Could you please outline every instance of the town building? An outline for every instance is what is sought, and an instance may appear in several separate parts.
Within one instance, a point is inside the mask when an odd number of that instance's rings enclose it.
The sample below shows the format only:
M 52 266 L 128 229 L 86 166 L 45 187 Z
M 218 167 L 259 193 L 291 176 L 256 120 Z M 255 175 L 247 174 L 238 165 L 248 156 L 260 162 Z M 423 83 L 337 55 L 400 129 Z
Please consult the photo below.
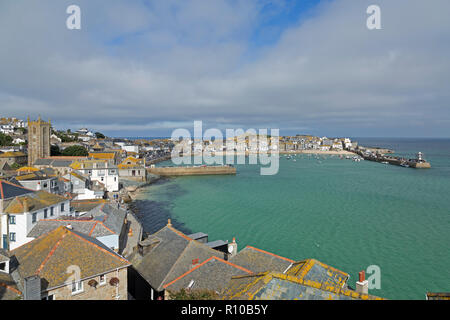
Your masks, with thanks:
M 66 190 L 60 190 L 60 186 L 57 174 L 53 173 L 54 174 L 48 174 L 47 172 L 39 170 L 33 170 L 32 172 L 26 173 L 22 172 L 25 170 L 21 170 L 15 178 L 23 187 L 37 191 L 42 190 L 46 191 L 50 193 L 60 194 L 64 194 Z
M 4 160 L 5 161 L 11 166 L 15 164 L 19 166 L 21 166 L 27 164 L 27 160 L 28 158 L 26 154 L 22 152 L 18 151 L 8 151 L 10 152 L 1 153 L 0 156 L 0 160 Z
M 80 172 L 74 169 L 73 171 L 64 175 L 63 178 L 69 181 L 71 186 L 71 192 L 76 195 L 74 199 L 80 200 L 95 199 L 102 199 L 104 196 L 106 190 L 104 184 L 97 181 L 91 181 L 89 177 L 84 175 Z
M 138 159 L 134 157 L 129 156 L 117 166 L 118 168 L 119 177 L 121 178 L 144 182 L 146 181 L 147 173 L 145 166 L 145 159 Z
M 28 238 L 37 238 L 61 226 L 68 226 L 75 231 L 89 236 L 98 240 L 105 246 L 116 252 L 121 253 L 125 246 L 127 235 L 127 229 L 128 223 L 126 218 L 127 214 L 126 210 L 115 208 L 109 204 L 105 203 L 98 206 L 85 214 L 81 217 L 61 217 L 54 219 L 45 219 L 38 221 L 28 234 Z
M 83 160 L 87 160 L 87 157 L 79 156 L 53 156 L 55 157 L 42 158 L 38 159 L 34 162 L 33 166 L 39 169 L 51 168 L 56 170 L 60 175 L 64 175 L 72 171 L 71 165 L 76 162 Z
M 89 158 L 93 160 L 106 160 L 111 165 L 117 165 L 121 160 L 121 152 L 117 151 L 103 151 L 101 152 L 90 152 L 89 154 Z
M 69 166 L 74 170 L 78 170 L 84 175 L 88 176 L 91 181 L 97 181 L 103 184 L 108 192 L 115 192 L 119 191 L 119 179 L 118 168 L 109 161 L 107 160 L 81 160 L 73 163 Z
M 189 237 L 173 227 L 169 219 L 168 224 L 160 230 L 139 243 L 138 248 L 129 259 L 133 266 L 129 271 L 129 276 L 128 281 L 130 294 L 136 299 L 151 300 L 168 299 L 168 293 L 165 289 L 166 285 L 170 285 L 173 281 L 212 257 L 217 257 L 223 260 L 227 259 L 227 254 L 213 249 L 205 244 Z
M 382 298 L 355 291 L 347 286 L 348 274 L 314 259 L 307 259 L 290 264 L 284 271 L 275 271 L 269 270 L 253 275 L 234 276 L 229 283 L 229 285 L 223 292 L 223 300 L 378 300 Z
M 16 281 L 23 294 L 24 300 L 127 300 L 127 268 L 131 265 L 128 261 L 96 239 L 74 230 L 69 227 L 60 226 L 56 229 L 47 233 L 36 239 L 10 252 L 11 260 L 13 256 L 20 278 Z
M 69 199 L 59 195 L 49 193 L 43 190 L 35 191 L 13 183 L 4 180 L 0 180 L 0 219 L 1 249 L 11 250 L 20 246 L 32 240 L 27 235 L 38 221 L 42 219 L 53 219 L 60 216 L 71 215 Z
M 249 275 L 253 274 L 251 271 L 240 266 L 215 256 L 213 256 L 200 263 L 174 280 L 164 285 L 163 288 L 168 292 L 178 292 L 183 289 L 188 290 L 206 290 L 215 293 L 218 297 L 227 286 L 233 276 Z
M 50 145 L 51 125 L 50 121 L 46 122 L 41 120 L 40 116 L 37 121 L 30 121 L 28 117 L 28 165 L 32 166 L 37 159 L 43 158 L 50 157 Z

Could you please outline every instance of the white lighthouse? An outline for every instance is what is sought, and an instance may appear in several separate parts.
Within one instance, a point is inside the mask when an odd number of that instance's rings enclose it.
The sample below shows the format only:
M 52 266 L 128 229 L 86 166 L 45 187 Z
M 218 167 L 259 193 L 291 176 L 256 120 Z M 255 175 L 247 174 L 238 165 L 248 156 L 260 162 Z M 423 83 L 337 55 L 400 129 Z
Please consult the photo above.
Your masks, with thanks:
M 416 158 L 417 158 L 417 162 L 424 162 L 425 160 L 423 158 L 423 154 L 422 152 L 418 152 Z

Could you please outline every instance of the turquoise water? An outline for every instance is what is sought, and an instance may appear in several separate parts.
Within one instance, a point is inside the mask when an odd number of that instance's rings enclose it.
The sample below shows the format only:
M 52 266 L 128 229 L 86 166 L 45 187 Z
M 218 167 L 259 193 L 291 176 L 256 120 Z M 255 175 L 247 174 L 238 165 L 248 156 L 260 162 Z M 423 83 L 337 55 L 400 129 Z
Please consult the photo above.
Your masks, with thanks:
M 295 162 L 281 156 L 279 174 L 272 176 L 260 176 L 258 165 L 237 165 L 237 176 L 221 176 L 185 177 L 166 179 L 145 189 L 136 203 L 146 231 L 153 232 L 162 227 L 170 216 L 176 227 L 185 232 L 204 232 L 209 234 L 210 241 L 218 239 L 230 240 L 235 236 L 240 249 L 249 244 L 295 260 L 314 258 L 351 274 L 349 284 L 354 287 L 358 272 L 365 269 L 370 265 L 378 265 L 381 270 L 381 290 L 371 289 L 371 294 L 393 299 L 424 299 L 427 291 L 439 292 L 450 291 L 450 204 L 450 140 L 358 139 L 362 145 L 393 147 L 398 154 L 411 156 L 417 151 L 422 151 L 434 168 L 427 170 L 412 169 L 366 161 L 356 162 L 335 157 L 319 157 L 298 155 Z

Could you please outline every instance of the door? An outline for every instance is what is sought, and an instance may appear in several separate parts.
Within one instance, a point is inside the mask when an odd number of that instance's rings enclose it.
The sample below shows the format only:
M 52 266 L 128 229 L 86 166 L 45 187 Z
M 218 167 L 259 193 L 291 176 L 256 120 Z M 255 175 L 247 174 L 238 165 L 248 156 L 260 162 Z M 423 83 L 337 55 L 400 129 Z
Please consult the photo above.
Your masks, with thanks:
M 7 235 L 3 235 L 2 244 L 4 245 L 2 246 L 4 250 L 7 250 L 8 249 L 7 246 L 8 248 L 7 243 Z

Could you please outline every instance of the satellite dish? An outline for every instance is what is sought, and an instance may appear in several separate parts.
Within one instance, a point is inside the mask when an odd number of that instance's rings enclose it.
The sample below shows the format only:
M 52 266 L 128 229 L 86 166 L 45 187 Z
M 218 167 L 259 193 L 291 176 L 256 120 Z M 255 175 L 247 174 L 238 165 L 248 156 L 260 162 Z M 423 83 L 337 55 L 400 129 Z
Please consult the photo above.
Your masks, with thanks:
M 234 249 L 233 246 L 228 246 L 228 251 L 230 254 L 233 253 Z

